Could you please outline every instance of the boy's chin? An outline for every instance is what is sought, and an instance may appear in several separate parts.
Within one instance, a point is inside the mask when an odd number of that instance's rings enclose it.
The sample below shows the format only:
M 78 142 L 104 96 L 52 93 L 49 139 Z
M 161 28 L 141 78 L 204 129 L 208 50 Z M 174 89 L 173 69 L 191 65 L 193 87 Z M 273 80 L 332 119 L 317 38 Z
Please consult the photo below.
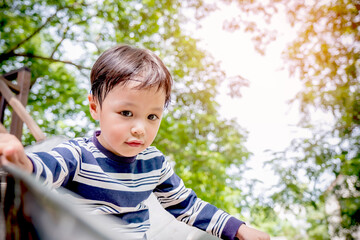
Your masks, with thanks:
M 136 156 L 144 150 L 145 149 L 142 149 L 138 151 L 132 151 L 117 153 L 116 155 L 123 157 L 132 157 Z
M 141 145 L 143 146 L 130 147 L 132 146 L 125 145 L 122 146 L 117 149 L 115 149 L 116 153 L 115 154 L 119 156 L 126 157 L 132 157 L 137 156 L 137 155 L 145 150 L 150 146 L 146 144 Z

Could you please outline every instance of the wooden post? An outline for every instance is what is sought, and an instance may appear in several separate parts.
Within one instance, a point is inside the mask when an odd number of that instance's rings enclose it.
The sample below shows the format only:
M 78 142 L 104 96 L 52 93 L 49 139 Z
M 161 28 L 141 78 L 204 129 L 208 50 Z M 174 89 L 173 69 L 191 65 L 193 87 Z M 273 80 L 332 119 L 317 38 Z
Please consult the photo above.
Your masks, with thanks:
M 8 86 L 5 82 L 7 80 L 0 76 L 0 91 L 2 95 L 17 114 L 22 121 L 27 125 L 30 131 L 33 135 L 35 137 L 36 141 L 40 141 L 45 139 L 45 135 L 30 115 L 26 110 L 23 104 L 17 99 Z
M 23 68 L 18 72 L 17 77 L 17 85 L 19 88 L 19 92 L 16 97 L 23 106 L 27 106 L 28 97 L 30 86 L 31 73 L 30 72 L 27 68 Z M 14 135 L 20 140 L 21 140 L 22 133 L 23 127 L 23 122 L 16 111 L 12 111 L 12 117 L 10 129 L 10 133 Z
M 5 82 L 9 87 L 15 94 L 19 94 L 20 90 L 19 86 L 14 84 L 10 81 L 8 81 L 8 79 L 12 80 L 17 79 L 18 72 L 23 69 L 25 69 L 25 68 L 21 68 L 21 69 L 13 71 L 3 75 L 4 79 L 3 79 Z M 4 121 L 5 110 L 7 106 L 7 102 L 5 98 L 0 94 L 0 122 L 3 123 Z M 27 71 L 31 71 L 27 69 L 26 67 Z

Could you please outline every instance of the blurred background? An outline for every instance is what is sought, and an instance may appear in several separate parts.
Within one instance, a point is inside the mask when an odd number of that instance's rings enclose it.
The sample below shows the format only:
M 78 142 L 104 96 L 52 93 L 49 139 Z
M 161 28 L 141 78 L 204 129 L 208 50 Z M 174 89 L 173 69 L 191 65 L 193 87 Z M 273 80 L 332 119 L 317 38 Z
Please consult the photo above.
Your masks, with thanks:
M 45 1 L 25 0 L 2 0 L 0 4 L 0 67 L 1 75 L 24 66 L 30 68 L 32 82 L 27 109 L 47 136 L 62 135 L 68 137 L 90 135 L 97 126 L 91 119 L 88 111 L 87 98 L 90 89 L 89 76 L 92 65 L 99 54 L 115 44 L 124 43 L 147 48 L 157 53 L 169 68 L 175 81 L 171 104 L 166 111 L 159 133 L 154 143 L 173 162 L 176 172 L 200 197 L 242 219 L 251 225 L 282 239 L 360 239 L 360 105 L 359 54 L 360 2 L 356 0 L 265 0 L 182 0 L 134 0 L 82 0 Z M 34 144 L 34 139 L 25 127 L 22 140 L 25 145 Z

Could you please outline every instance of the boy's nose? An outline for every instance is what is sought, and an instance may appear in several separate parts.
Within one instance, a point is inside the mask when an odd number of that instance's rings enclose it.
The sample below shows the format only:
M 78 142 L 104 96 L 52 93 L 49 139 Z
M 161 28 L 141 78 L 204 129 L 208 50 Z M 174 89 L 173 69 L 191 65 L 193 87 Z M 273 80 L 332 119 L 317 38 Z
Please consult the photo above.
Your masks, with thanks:
M 143 125 L 140 123 L 139 123 L 135 125 L 131 128 L 131 132 L 133 135 L 142 136 L 145 134 L 145 130 Z

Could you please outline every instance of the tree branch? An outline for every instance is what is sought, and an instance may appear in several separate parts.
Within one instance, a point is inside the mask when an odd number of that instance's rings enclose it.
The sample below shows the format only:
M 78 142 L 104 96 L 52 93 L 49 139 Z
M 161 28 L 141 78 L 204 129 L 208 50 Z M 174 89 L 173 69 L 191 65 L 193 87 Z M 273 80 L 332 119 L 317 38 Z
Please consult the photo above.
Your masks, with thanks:
M 73 5 L 69 6 L 59 7 L 61 8 L 57 9 L 55 13 L 46 19 L 46 21 L 38 28 L 31 34 L 27 37 L 11 48 L 11 49 L 4 53 L 0 54 L 0 62 L 4 61 L 8 59 L 13 56 L 16 56 L 15 51 L 17 49 L 22 45 L 29 40 L 43 29 L 57 14 L 60 11 L 66 8 L 70 8 L 79 5 L 78 3 L 74 3 Z
M 55 59 L 51 57 L 45 57 L 32 54 L 26 53 L 28 54 L 23 54 L 19 53 L 21 54 L 14 54 L 14 56 L 20 56 L 30 58 L 35 58 L 45 60 L 52 62 L 58 62 L 75 66 L 76 67 L 80 70 L 83 69 L 91 70 L 91 68 L 76 64 L 70 61 L 66 61 L 58 59 Z
M 50 56 L 50 58 L 53 58 L 53 56 L 63 41 L 65 40 L 67 32 L 68 32 L 70 27 L 68 26 L 64 31 L 62 37 L 62 38 L 58 43 L 53 50 L 53 51 Z
M 62 38 L 55 47 L 52 52 L 50 56 L 50 58 L 53 58 L 53 56 L 62 43 L 66 38 L 66 35 L 68 31 L 69 31 L 72 26 L 75 26 L 83 23 L 87 23 L 89 19 L 93 18 L 94 17 L 98 15 L 96 13 L 95 15 L 91 15 L 89 16 L 85 19 L 74 23 L 70 26 L 67 26 L 62 35 Z M 96 45 L 94 45 L 98 48 L 96 49 L 99 49 Z
M 61 10 L 62 9 L 58 9 L 54 14 L 47 18 L 47 19 L 44 24 L 43 24 L 38 28 L 31 34 L 26 38 L 24 39 L 9 50 L 7 53 L 12 52 L 13 52 L 19 47 L 30 39 L 39 32 L 50 22 L 52 18 L 56 16 L 59 10 Z

